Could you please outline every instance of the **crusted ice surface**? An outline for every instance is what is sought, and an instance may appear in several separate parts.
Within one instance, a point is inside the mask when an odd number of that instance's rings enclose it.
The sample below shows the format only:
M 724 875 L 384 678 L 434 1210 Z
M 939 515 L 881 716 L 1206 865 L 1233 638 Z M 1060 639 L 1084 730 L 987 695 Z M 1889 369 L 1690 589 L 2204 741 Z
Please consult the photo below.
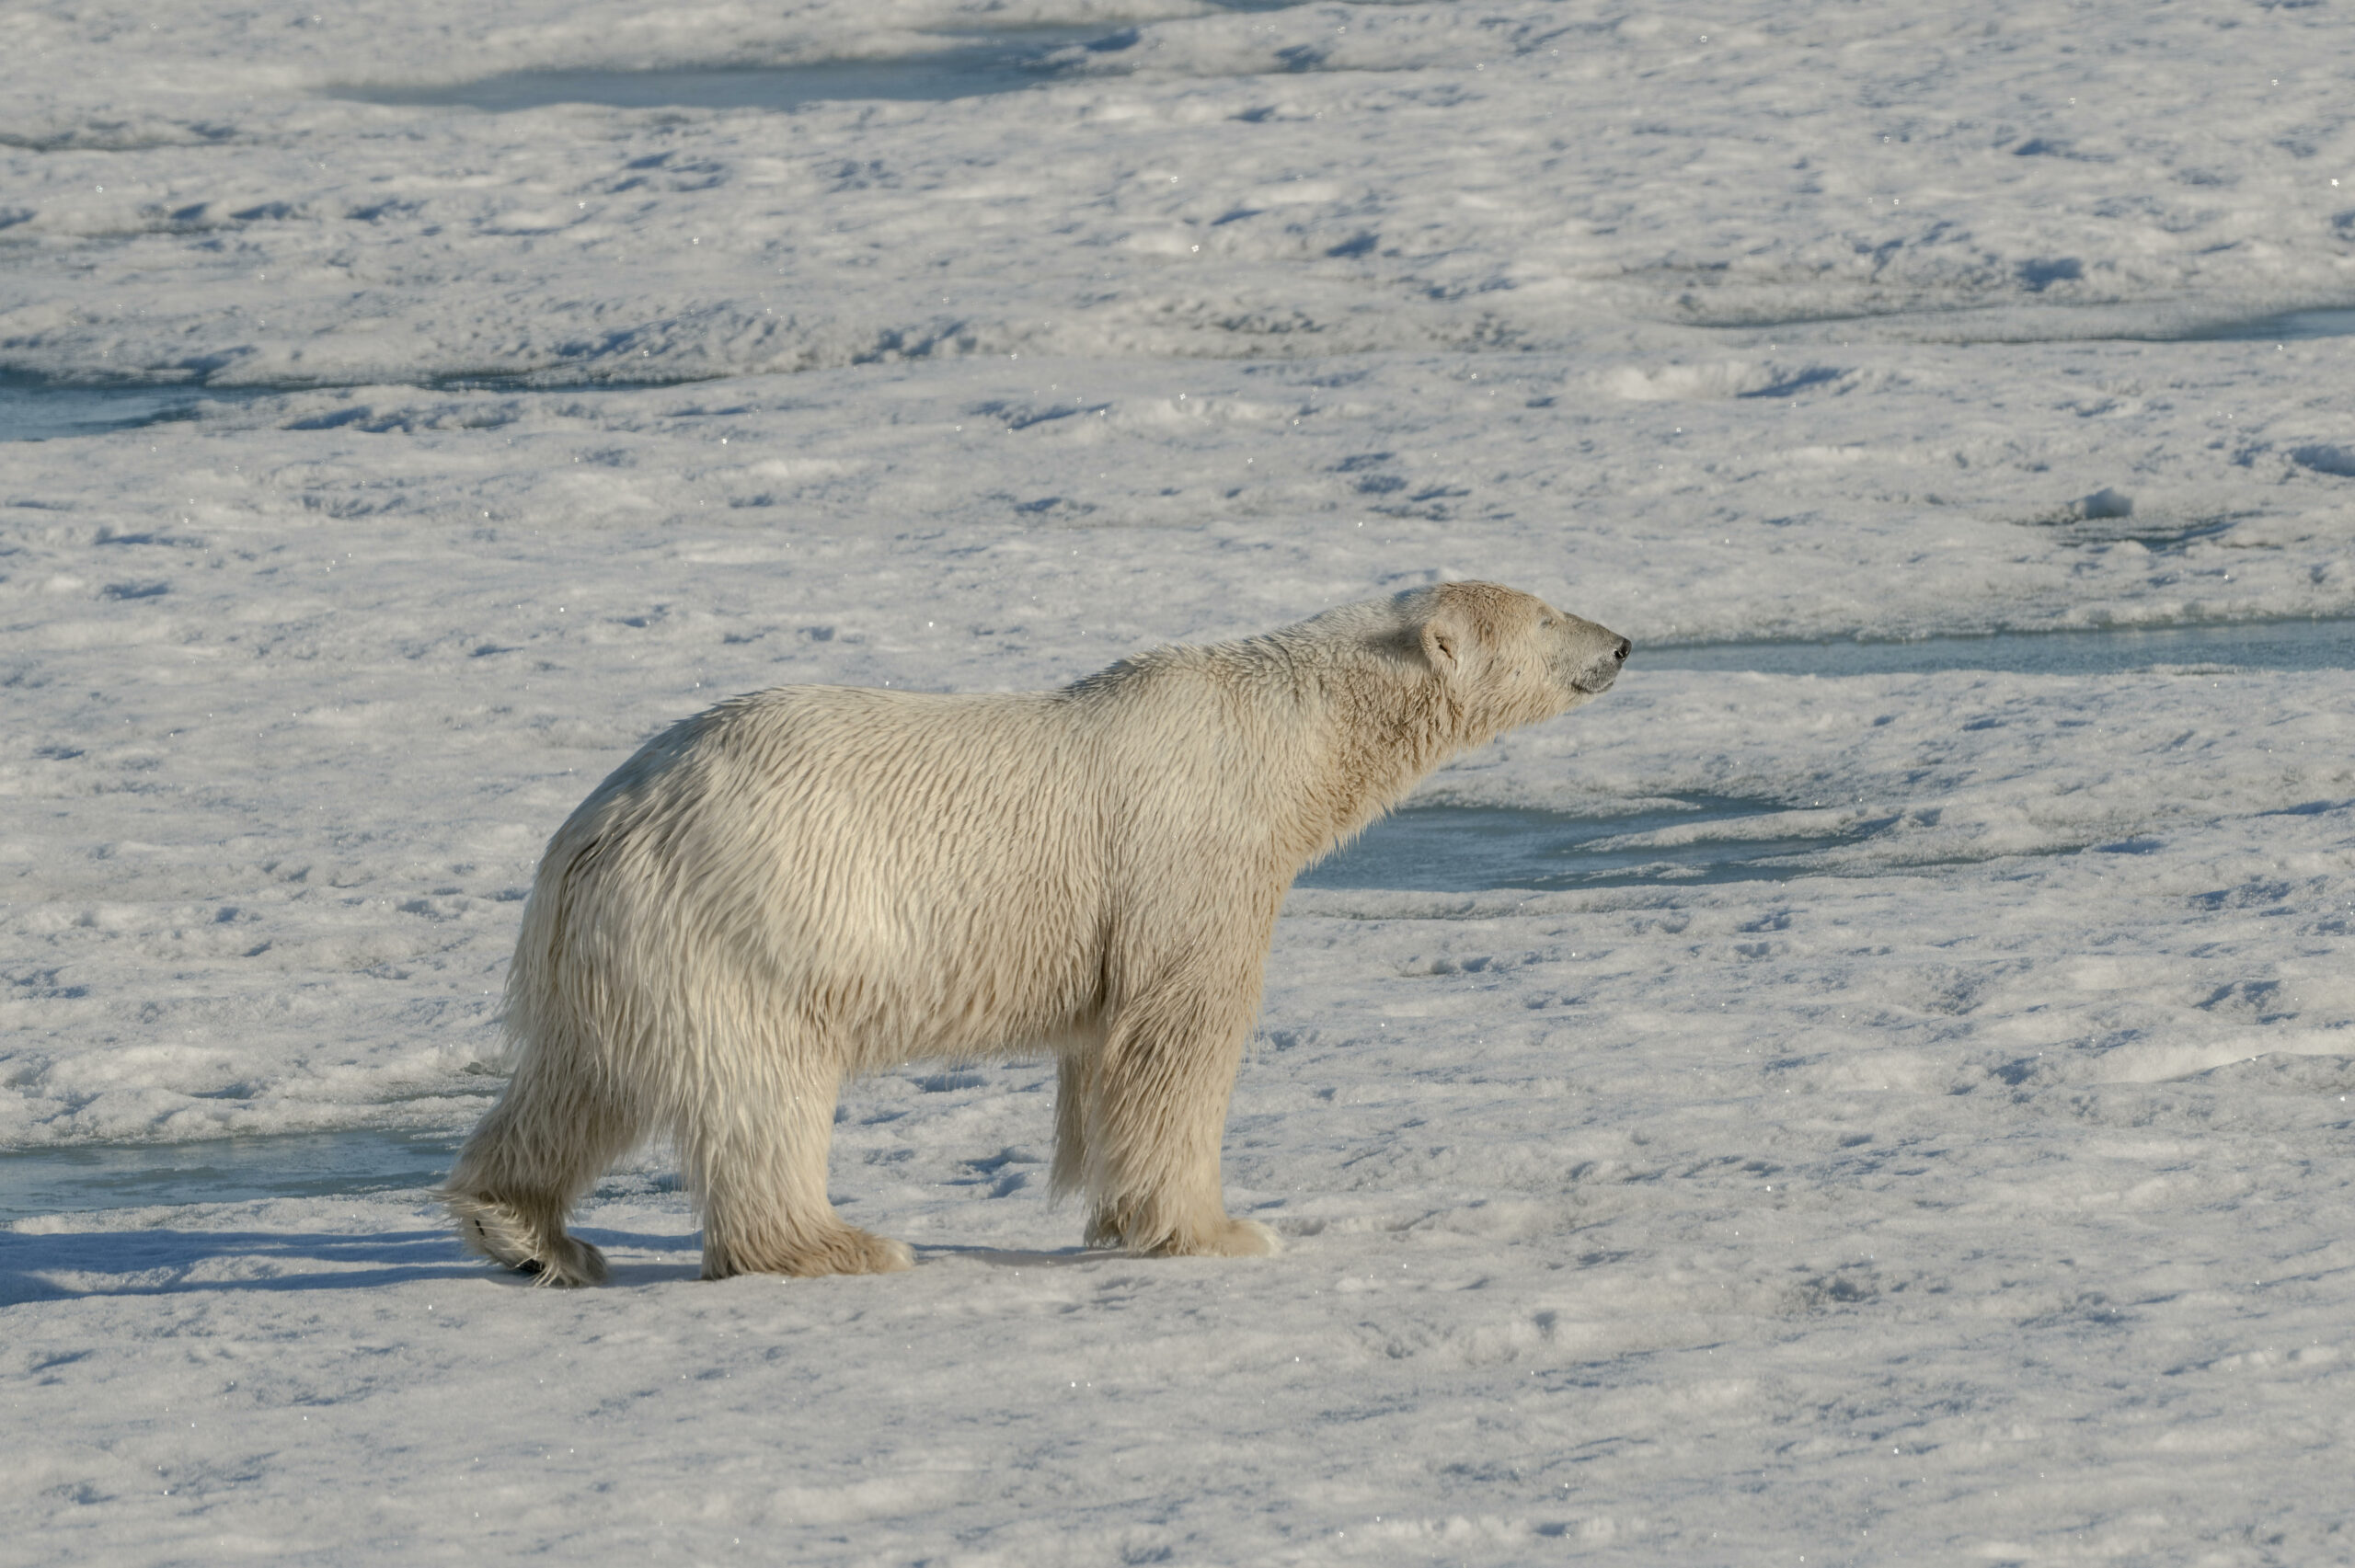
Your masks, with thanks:
M 115 7 L 23 6 L 0 75 L 0 416 L 56 438 L 0 448 L 0 1161 L 189 1148 L 189 1201 L 110 1209 L 108 1187 L 0 1233 L 13 1546 L 84 1562 L 751 1552 L 796 1562 L 1453 1561 L 2330 1560 L 2347 1553 L 2349 1101 L 2355 1091 L 2355 673 L 2171 656 L 2102 672 L 1809 673 L 1647 668 L 1650 647 L 2302 620 L 2355 612 L 2355 341 L 2326 330 L 2355 295 L 2354 34 L 2326 6 L 1622 9 L 1549 5 Z M 1614 886 L 1304 887 L 1289 901 L 1227 1140 L 1231 1201 L 1287 1238 L 1273 1264 L 1148 1264 L 1074 1251 L 1082 1217 L 1044 1203 L 1051 1073 L 1039 1067 L 921 1067 L 854 1088 L 835 1132 L 844 1214 L 916 1246 L 913 1274 L 863 1281 L 695 1283 L 694 1217 L 649 1150 L 586 1207 L 617 1288 L 534 1291 L 466 1263 L 419 1191 L 215 1200 L 201 1173 L 288 1137 L 454 1135 L 496 1092 L 494 1001 L 538 846 L 642 736 L 723 694 L 792 680 L 982 690 L 1054 685 L 1155 642 L 1228 636 L 1446 575 L 1507 579 L 1629 635 L 1637 653 L 1607 698 L 1435 777 L 1423 804 L 1618 822 Z M 746 108 L 385 104 L 535 72 L 893 68 L 982 36 L 1041 43 L 1001 92 Z M 1794 849 L 1761 874 L 1708 875 L 1711 837 Z

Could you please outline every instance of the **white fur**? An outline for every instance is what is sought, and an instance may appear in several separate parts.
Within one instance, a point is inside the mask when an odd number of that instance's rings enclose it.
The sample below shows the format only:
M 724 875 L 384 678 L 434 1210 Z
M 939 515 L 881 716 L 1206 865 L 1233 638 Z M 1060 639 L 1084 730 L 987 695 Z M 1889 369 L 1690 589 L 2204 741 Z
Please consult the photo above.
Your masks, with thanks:
M 1258 638 L 1144 653 L 1057 692 L 938 696 L 833 687 L 784 687 L 724 702 L 658 736 L 593 791 L 550 841 L 526 909 L 505 1003 L 516 1060 L 511 1083 L 465 1148 L 442 1192 L 470 1246 L 552 1284 L 602 1279 L 603 1258 L 563 1229 L 567 1209 L 613 1160 L 654 1132 L 674 1135 L 705 1220 L 704 1274 L 878 1272 L 909 1265 L 906 1247 L 841 1223 L 825 1196 L 836 1091 L 847 1078 L 913 1060 L 1054 1053 L 1060 1063 L 1055 1188 L 1086 1196 L 1088 1242 L 1165 1254 L 1257 1254 L 1277 1250 L 1271 1231 L 1225 1214 L 1219 1173 L 1223 1121 L 1280 903 L 1299 869 L 1367 825 L 1442 761 L 1508 728 L 1562 712 L 1609 686 L 1626 650 L 1616 635 L 1495 585 L 1456 583 L 1345 607 Z

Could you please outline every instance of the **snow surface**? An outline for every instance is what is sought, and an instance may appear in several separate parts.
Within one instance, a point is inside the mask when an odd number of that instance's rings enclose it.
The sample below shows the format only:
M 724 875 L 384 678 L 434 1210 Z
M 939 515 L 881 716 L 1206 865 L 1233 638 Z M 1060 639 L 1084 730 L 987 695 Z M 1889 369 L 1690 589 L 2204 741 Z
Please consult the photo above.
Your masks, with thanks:
M 1302 887 L 1288 904 L 1227 1139 L 1229 1200 L 1290 1239 L 1273 1263 L 1147 1262 L 1077 1251 L 1078 1217 L 1044 1202 L 1051 1076 L 1040 1067 L 920 1067 L 847 1096 L 833 1165 L 844 1212 L 915 1245 L 920 1267 L 886 1279 L 696 1283 L 694 1219 L 653 1150 L 603 1185 L 582 1219 L 618 1264 L 614 1289 L 540 1291 L 463 1261 L 418 1187 L 33 1214 L 0 1235 L 2 1561 L 113 1563 L 571 1558 L 821 1562 L 2321 1562 L 2355 1557 L 2349 1317 L 2355 1303 L 2355 672 L 2186 661 L 2064 676 L 1969 668 L 1833 676 L 1645 666 L 1655 645 L 2158 626 L 2355 613 L 2355 338 L 2321 334 L 2355 296 L 2355 25 L 2323 4 L 1773 5 L 1056 3 L 116 5 L 39 0 L 12 10 L 0 85 L 0 414 L 62 437 L 0 447 L 0 1163 L 204 1139 L 460 1134 L 496 1092 L 489 1012 L 539 844 L 640 737 L 718 695 L 791 680 L 997 690 L 1060 683 L 1155 642 L 1225 636 L 1447 575 L 1508 579 L 1629 634 L 1638 651 L 1610 698 L 1436 777 L 1423 803 L 1636 821 L 1661 876 L 1576 889 Z M 530 71 L 889 69 L 960 38 L 1035 29 L 1051 68 L 985 97 L 491 111 L 423 100 Z M 1729 831 L 1812 845 L 1798 864 L 1711 880 L 1691 857 Z M 1708 799 L 1761 803 L 1735 825 L 1661 815 Z M 194 416 L 90 434 L 101 407 Z

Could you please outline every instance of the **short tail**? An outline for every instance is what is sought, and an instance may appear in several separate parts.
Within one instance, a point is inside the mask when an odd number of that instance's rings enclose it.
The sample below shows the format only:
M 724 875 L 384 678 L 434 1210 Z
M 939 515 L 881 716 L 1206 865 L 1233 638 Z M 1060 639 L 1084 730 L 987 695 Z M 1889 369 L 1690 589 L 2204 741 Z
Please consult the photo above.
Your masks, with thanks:
M 594 1246 L 565 1231 L 560 1212 L 534 1213 L 516 1204 L 457 1189 L 454 1173 L 452 1185 L 436 1192 L 455 1219 L 460 1239 L 470 1251 L 513 1270 L 535 1276 L 539 1284 L 562 1286 L 603 1284 L 609 1272 L 602 1253 Z

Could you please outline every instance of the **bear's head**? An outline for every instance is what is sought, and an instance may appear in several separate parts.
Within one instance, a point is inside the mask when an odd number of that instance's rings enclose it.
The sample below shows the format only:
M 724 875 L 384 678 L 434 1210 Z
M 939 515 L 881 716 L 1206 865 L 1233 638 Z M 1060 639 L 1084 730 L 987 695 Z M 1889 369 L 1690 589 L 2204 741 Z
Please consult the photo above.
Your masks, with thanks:
M 1532 595 L 1488 582 L 1449 582 L 1399 595 L 1396 603 L 1408 619 L 1422 658 L 1465 719 L 1469 743 L 1565 712 L 1610 688 L 1632 648 L 1628 640 L 1593 622 L 1561 612 Z

